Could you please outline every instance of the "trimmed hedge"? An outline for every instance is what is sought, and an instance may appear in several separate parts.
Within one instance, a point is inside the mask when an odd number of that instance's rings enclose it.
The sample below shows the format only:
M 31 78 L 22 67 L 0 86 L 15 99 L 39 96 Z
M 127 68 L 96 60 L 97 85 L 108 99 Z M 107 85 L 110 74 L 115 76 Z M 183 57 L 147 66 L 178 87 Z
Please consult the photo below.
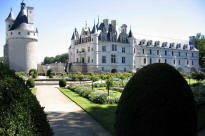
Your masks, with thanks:
M 35 82 L 33 78 L 29 78 L 26 82 L 26 85 L 30 88 L 34 88 L 35 86 Z
M 45 114 L 42 107 L 39 104 L 35 96 L 31 93 L 30 89 L 26 86 L 23 80 L 15 74 L 15 72 L 10 70 L 6 67 L 1 64 L 0 65 L 0 135 L 3 136 L 8 136 L 6 135 L 13 136 L 17 135 L 20 136 L 52 136 L 53 134 L 52 130 L 50 127 Z
M 65 87 L 66 85 L 66 79 L 62 78 L 64 79 L 59 80 L 59 86 L 61 87 Z
M 116 113 L 116 119 L 115 128 L 117 136 L 132 136 L 136 135 L 143 136 L 196 136 L 197 132 L 197 126 L 196 103 L 194 100 L 193 94 L 189 86 L 186 81 L 176 69 L 171 66 L 167 64 L 160 64 L 156 63 L 144 67 L 137 72 L 130 80 L 122 93 L 118 106 Z

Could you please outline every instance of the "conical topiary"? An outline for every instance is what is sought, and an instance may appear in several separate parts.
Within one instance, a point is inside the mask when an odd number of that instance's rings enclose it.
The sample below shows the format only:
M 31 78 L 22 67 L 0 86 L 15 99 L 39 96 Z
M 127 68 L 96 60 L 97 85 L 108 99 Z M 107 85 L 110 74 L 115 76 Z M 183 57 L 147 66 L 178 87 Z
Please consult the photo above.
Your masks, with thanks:
M 189 86 L 185 80 L 176 69 L 171 66 L 167 64 L 151 64 L 139 70 L 130 80 L 127 84 L 123 92 L 121 97 L 117 108 L 116 115 L 115 131 L 117 136 L 195 136 L 197 128 L 196 123 L 196 107 L 192 92 Z

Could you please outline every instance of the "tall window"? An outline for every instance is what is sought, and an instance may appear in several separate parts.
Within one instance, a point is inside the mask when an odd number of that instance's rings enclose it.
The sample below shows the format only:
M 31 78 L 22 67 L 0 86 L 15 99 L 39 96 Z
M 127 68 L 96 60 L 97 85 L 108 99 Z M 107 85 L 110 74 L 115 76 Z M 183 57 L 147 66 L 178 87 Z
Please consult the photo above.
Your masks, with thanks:
M 174 52 L 172 50 L 172 56 L 174 56 Z
M 194 54 L 192 52 L 192 57 L 194 57 Z
M 181 56 L 181 53 L 179 51 L 179 56 Z
M 178 63 L 180 66 L 181 63 L 179 59 Z
M 188 53 L 186 51 L 186 57 Z
M 165 59 L 165 63 L 167 63 L 167 59 Z
M 143 50 L 143 54 L 145 54 L 144 49 Z
M 161 63 L 161 60 L 159 58 L 158 63 Z
M 78 63 L 78 59 L 77 57 L 77 61 Z
M 192 59 L 192 65 L 194 65 L 194 61 Z
M 116 55 L 111 55 L 111 63 L 116 63 Z
M 125 53 L 125 47 L 122 47 L 122 53 Z
M 102 52 L 106 52 L 106 46 L 102 46 Z
M 90 47 L 88 47 L 88 52 L 90 52 Z
M 174 59 L 173 63 L 175 64 L 176 62 Z
M 150 50 L 150 56 L 152 54 L 152 50 Z
M 78 53 L 78 48 L 76 52 Z
M 112 51 L 117 51 L 117 45 L 113 44 L 112 45 Z
M 90 57 L 88 57 L 88 63 L 90 63 Z
M 159 50 L 157 50 L 157 55 L 159 55 Z
M 187 64 L 188 66 L 189 62 L 187 59 Z
M 106 63 L 106 56 L 102 56 L 102 63 Z
M 152 64 L 152 58 L 150 58 L 150 64 Z
M 125 63 L 125 57 L 122 57 L 122 63 Z
M 84 58 L 82 58 L 82 63 L 84 63 Z
M 144 58 L 144 64 L 146 64 L 146 58 Z
M 167 51 L 165 49 L 165 57 L 167 55 Z

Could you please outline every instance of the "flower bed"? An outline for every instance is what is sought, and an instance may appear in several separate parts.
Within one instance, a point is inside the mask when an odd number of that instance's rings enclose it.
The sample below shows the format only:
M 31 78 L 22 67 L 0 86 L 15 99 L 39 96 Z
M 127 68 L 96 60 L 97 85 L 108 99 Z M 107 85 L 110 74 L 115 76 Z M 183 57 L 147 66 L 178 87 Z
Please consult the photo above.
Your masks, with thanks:
M 79 86 L 72 84 L 69 87 L 68 85 L 68 89 L 77 93 L 81 96 L 86 98 L 95 103 L 104 104 L 109 104 L 118 103 L 119 99 L 120 98 L 113 95 L 108 96 L 108 94 L 100 90 L 95 90 L 97 89 L 92 90 L 90 87 L 84 86 Z

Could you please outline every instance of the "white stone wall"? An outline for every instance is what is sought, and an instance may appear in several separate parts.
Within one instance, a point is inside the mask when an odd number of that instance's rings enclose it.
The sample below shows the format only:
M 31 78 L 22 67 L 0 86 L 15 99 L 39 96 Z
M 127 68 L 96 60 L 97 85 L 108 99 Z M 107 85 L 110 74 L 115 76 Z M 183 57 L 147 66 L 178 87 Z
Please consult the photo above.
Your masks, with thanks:
M 30 69 L 37 69 L 37 57 L 36 52 L 37 42 L 35 40 L 27 39 L 22 39 L 18 38 L 20 39 L 9 39 L 8 42 L 9 61 L 9 65 L 10 69 L 14 69 L 16 71 L 21 71 L 26 72 L 28 73 Z

